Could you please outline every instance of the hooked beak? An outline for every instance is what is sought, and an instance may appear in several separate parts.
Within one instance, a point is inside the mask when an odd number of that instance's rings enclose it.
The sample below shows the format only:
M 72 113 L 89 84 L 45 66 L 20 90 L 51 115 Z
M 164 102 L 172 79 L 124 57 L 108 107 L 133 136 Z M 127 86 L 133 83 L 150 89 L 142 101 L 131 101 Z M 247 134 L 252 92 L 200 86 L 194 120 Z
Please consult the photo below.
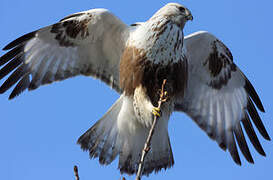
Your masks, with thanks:
M 187 21 L 188 20 L 192 20 L 191 21 L 193 20 L 193 16 L 190 14 L 186 16 Z
M 191 10 L 186 9 L 186 20 L 191 20 L 192 22 L 193 18 L 193 17 L 190 11 Z

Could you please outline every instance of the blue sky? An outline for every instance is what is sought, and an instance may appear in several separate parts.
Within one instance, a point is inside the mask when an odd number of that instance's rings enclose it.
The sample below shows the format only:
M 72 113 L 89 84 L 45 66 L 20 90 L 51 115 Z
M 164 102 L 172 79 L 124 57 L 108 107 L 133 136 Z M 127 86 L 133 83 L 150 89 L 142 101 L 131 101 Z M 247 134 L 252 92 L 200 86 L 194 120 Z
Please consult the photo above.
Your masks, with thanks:
M 90 160 L 87 153 L 82 151 L 76 143 L 78 137 L 97 121 L 107 110 L 118 97 L 118 94 L 99 81 L 86 77 L 78 77 L 45 86 L 31 92 L 25 92 L 14 100 L 8 102 L 8 94 L 12 91 L 0 96 L 0 140 L 1 144 L 0 153 L 0 160 L 1 178 L 11 180 L 19 179 L 23 180 L 74 179 L 73 172 L 73 166 L 78 165 L 81 179 L 118 179 L 122 177 L 117 169 L 117 159 L 109 166 L 101 166 L 97 159 Z M 195 20 L 187 24 L 185 28 L 185 35 L 200 30 L 206 30 L 214 34 L 219 38 L 231 49 L 236 63 L 248 77 L 256 89 L 265 107 L 266 113 L 260 115 L 269 133 L 273 139 L 273 97 L 272 93 L 273 87 L 273 63 L 272 58 L 273 44 L 272 1 L 265 1 L 251 0 L 247 1 L 229 0 L 213 1 L 176 1 L 187 6 L 191 10 Z M 250 180 L 259 179 L 272 179 L 273 153 L 272 142 L 267 142 L 257 133 L 260 140 L 267 154 L 266 158 L 260 156 L 248 141 L 256 165 L 249 164 L 241 157 L 243 165 L 240 167 L 235 164 L 228 153 L 221 150 L 216 143 L 212 141 L 186 115 L 179 113 L 174 113 L 169 123 L 169 132 L 175 160 L 174 168 L 151 175 L 149 179 L 236 179 L 242 178 Z M 45 1 L 23 0 L 2 0 L 0 10 L 1 25 L 0 32 L 0 47 L 4 47 L 10 41 L 26 33 L 56 22 L 67 15 L 84 10 L 103 7 L 108 9 L 128 24 L 138 21 L 145 21 L 157 10 L 169 1 L 143 0 L 133 1 L 117 0 L 63 1 L 49 0 Z M 134 179 L 133 176 L 126 179 Z M 5 52 L 1 51 L 0 56 Z

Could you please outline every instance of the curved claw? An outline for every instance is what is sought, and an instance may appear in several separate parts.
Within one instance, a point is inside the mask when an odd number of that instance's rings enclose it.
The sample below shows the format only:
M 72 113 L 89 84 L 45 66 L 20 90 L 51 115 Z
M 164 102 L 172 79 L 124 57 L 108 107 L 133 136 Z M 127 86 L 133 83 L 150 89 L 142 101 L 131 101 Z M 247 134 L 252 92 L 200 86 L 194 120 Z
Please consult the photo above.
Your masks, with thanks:
M 155 116 L 161 117 L 159 116 L 161 116 L 160 113 L 160 108 L 156 107 L 154 107 L 152 111 L 152 112 L 154 115 Z

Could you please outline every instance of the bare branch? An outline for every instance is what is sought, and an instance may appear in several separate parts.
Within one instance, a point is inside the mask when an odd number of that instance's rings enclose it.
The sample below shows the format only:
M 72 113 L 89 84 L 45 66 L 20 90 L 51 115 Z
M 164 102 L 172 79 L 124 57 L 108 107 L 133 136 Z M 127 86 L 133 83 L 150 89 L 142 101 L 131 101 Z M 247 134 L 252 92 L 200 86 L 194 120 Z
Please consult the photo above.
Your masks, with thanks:
M 74 171 L 75 179 L 78 180 L 80 179 L 78 173 L 78 168 L 75 164 L 74 169 Z
M 151 143 L 152 135 L 153 137 L 155 127 L 158 120 L 159 115 L 154 115 L 154 120 L 149 132 L 149 134 L 145 143 L 144 147 L 142 151 L 142 154 L 141 159 L 139 163 L 138 170 L 135 180 L 141 180 L 142 172 L 143 172 L 144 162 L 145 158 L 151 147 L 150 148 Z M 160 92 L 160 97 L 158 103 L 158 107 L 157 107 L 160 111 L 161 105 L 161 104 L 167 100 L 167 93 L 164 89 L 166 83 L 166 79 L 164 79 L 162 85 Z

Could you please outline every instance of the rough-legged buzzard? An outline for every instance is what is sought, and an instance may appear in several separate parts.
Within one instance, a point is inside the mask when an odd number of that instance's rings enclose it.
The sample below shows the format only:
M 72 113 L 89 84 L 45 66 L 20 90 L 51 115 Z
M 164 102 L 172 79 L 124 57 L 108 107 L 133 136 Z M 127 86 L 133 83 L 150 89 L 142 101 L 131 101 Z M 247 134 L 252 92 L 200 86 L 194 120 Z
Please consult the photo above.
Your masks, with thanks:
M 236 141 L 247 161 L 254 163 L 248 148 L 241 125 L 243 126 L 252 144 L 261 155 L 265 154 L 252 126 L 251 118 L 261 135 L 266 139 L 271 140 L 260 118 L 256 108 L 264 112 L 263 106 L 258 96 L 250 82 L 235 64 L 231 52 L 221 41 L 208 32 L 198 32 L 184 37 L 183 29 L 187 21 L 193 19 L 190 11 L 182 5 L 175 3 L 169 3 L 154 14 L 148 21 L 127 26 L 107 10 L 103 9 L 94 9 L 70 15 L 54 25 L 48 26 L 20 37 L 3 48 L 8 52 L 0 58 L 0 79 L 10 74 L 0 88 L 0 93 L 4 93 L 14 85 L 16 85 L 9 97 L 11 99 L 18 95 L 26 89 L 31 90 L 35 89 L 42 85 L 79 75 L 91 76 L 100 79 L 122 95 L 102 118 L 79 138 L 78 142 L 83 150 L 89 151 L 90 158 L 98 157 L 101 164 L 109 164 L 119 155 L 119 168 L 122 173 L 134 174 L 137 170 L 142 148 L 153 120 L 153 111 L 157 104 L 160 89 L 163 79 L 167 79 L 166 89 L 168 93 L 168 100 L 161 108 L 161 116 L 155 130 L 151 145 L 151 149 L 146 157 L 143 173 L 147 175 L 152 172 L 171 167 L 174 163 L 168 132 L 168 120 L 173 111 L 185 112 L 224 150 L 228 149 L 232 157 L 237 164 L 241 164 L 237 149 Z

